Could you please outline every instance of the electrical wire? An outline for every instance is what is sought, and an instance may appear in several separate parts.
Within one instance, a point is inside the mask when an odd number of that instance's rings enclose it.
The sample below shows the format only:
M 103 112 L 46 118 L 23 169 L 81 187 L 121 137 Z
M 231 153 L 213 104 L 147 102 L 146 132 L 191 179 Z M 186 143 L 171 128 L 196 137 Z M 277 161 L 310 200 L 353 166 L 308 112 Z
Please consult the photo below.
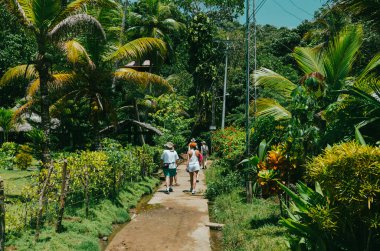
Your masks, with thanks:
M 298 9 L 310 16 L 312 17 L 315 16 L 304 9 L 293 2 L 293 0 L 289 0 L 291 3 L 293 5 Z
M 280 4 L 275 0 L 272 1 L 285 12 L 290 15 L 302 22 L 303 20 L 286 9 Z
M 256 15 L 264 5 L 267 1 L 268 0 L 262 0 L 258 5 L 256 8 L 255 12 L 250 15 L 249 20 L 250 20 L 252 19 L 254 14 Z

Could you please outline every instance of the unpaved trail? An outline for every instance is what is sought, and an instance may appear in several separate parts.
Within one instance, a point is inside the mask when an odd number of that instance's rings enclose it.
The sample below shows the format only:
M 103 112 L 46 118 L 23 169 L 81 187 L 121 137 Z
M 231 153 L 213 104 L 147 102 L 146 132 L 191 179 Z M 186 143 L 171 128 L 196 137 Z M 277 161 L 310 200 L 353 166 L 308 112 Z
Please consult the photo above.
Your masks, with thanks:
M 202 195 L 205 190 L 205 179 L 202 169 L 200 173 L 200 181 L 197 185 L 197 195 L 192 195 L 188 192 L 182 192 L 190 189 L 188 172 L 186 173 L 184 165 L 180 165 L 178 172 L 178 182 L 181 186 L 173 186 L 174 191 L 168 195 L 164 193 L 165 187 L 163 183 L 148 203 L 152 205 L 152 209 L 139 213 L 134 219 L 121 230 L 116 235 L 107 246 L 106 251 L 119 251 L 123 250 L 134 251 L 152 251 L 156 250 L 179 251 L 210 251 L 210 233 L 209 228 L 205 226 L 209 221 L 207 200 Z

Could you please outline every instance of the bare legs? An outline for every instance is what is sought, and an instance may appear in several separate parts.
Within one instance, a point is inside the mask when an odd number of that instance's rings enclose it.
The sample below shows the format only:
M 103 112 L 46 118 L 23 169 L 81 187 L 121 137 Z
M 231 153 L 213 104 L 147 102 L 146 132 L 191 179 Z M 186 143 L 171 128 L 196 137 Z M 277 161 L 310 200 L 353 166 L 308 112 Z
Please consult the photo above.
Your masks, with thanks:
M 205 156 L 202 161 L 202 169 L 206 169 L 207 168 L 206 163 L 207 165 L 207 159 Z
M 173 177 L 169 176 L 167 176 L 165 177 L 166 185 L 166 189 L 168 193 L 170 191 L 168 190 L 172 187 L 173 183 Z
M 190 177 L 190 181 L 191 189 L 190 189 L 193 194 L 195 193 L 196 185 L 197 178 L 198 174 L 199 171 L 195 171 L 193 172 L 189 172 Z

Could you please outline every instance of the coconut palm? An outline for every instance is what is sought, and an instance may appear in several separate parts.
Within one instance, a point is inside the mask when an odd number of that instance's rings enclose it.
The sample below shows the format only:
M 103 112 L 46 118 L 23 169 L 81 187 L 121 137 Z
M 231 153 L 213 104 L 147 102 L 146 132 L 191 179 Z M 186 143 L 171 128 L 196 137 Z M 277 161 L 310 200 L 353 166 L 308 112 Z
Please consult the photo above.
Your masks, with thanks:
M 114 103 L 115 97 L 120 96 L 115 90 L 121 82 L 131 85 L 133 90 L 146 89 L 151 85 L 159 86 L 160 91 L 166 91 L 172 89 L 165 79 L 153 74 L 145 72 L 141 72 L 128 68 L 119 68 L 115 70 L 115 65 L 136 60 L 144 60 L 151 53 L 155 51 L 164 56 L 166 53 L 166 45 L 161 39 L 147 37 L 135 39 L 124 44 L 120 44 L 122 17 L 121 9 L 96 8 L 90 11 L 101 23 L 105 30 L 108 38 L 106 43 L 101 43 L 91 38 L 86 37 L 81 40 L 71 40 L 62 44 L 62 48 L 66 55 L 68 61 L 74 70 L 72 75 L 75 81 L 70 81 L 65 85 L 62 86 L 62 94 L 54 105 L 65 102 L 69 99 L 84 99 L 88 101 L 90 109 L 90 117 L 95 135 L 98 135 L 100 118 L 111 115 L 115 115 Z
M 339 93 L 338 91 L 351 84 L 353 79 L 364 79 L 374 68 L 380 64 L 380 55 L 376 55 L 358 77 L 353 78 L 350 75 L 353 64 L 363 40 L 363 30 L 361 26 L 349 27 L 344 29 L 329 43 L 327 48 L 325 49 L 319 47 L 315 48 L 309 48 L 297 47 L 294 51 L 293 56 L 304 75 L 300 82 L 308 92 L 321 102 L 323 108 L 337 100 Z M 278 74 L 270 70 L 264 68 L 259 70 L 255 73 L 256 85 L 263 88 L 268 88 L 279 95 L 281 99 L 286 101 L 281 104 L 271 99 L 264 99 L 262 98 L 257 100 L 257 115 L 262 116 L 273 116 L 277 119 L 287 119 L 291 117 L 290 113 L 285 111 L 287 106 L 291 100 L 291 95 L 298 85 L 295 84 Z
M 48 142 L 50 131 L 49 97 L 48 86 L 61 77 L 68 77 L 66 76 L 55 76 L 51 74 L 50 70 L 53 64 L 51 55 L 49 53 L 54 45 L 86 30 L 90 30 L 101 39 L 105 39 L 105 34 L 99 22 L 95 18 L 81 12 L 82 7 L 88 4 L 100 3 L 111 8 L 116 4 L 110 0 L 76 0 L 66 5 L 65 0 L 63 6 L 61 0 L 1 0 L 8 9 L 30 33 L 35 39 L 37 46 L 37 54 L 31 65 L 21 65 L 13 68 L 6 72 L 0 81 L 0 84 L 4 84 L 18 77 L 25 76 L 35 79 L 33 86 L 39 85 L 40 94 L 40 101 L 41 123 L 45 136 L 47 140 L 44 144 L 43 151 L 43 161 L 46 165 L 50 161 L 49 144 Z
M 171 47 L 171 42 L 170 35 L 175 34 L 181 31 L 184 26 L 183 24 L 175 20 L 175 6 L 171 3 L 167 4 L 159 0 L 143 0 L 138 3 L 138 7 L 136 11 L 131 11 L 128 15 L 130 28 L 127 29 L 127 33 L 133 37 L 150 37 L 159 38 L 163 40 Z

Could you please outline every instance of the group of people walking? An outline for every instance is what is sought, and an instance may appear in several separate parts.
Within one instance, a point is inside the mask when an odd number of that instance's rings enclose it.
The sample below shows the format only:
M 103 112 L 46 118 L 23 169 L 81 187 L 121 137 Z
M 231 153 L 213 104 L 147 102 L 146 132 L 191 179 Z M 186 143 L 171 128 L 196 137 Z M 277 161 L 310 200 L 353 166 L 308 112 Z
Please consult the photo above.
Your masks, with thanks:
M 209 153 L 209 149 L 205 141 L 202 141 L 200 150 L 198 150 L 198 145 L 194 137 L 188 145 L 188 151 L 186 157 L 186 170 L 189 174 L 190 178 L 190 192 L 194 195 L 196 192 L 196 186 L 200 169 L 207 169 L 207 160 Z M 177 167 L 179 163 L 179 157 L 177 153 L 174 149 L 174 143 L 168 142 L 164 145 L 165 149 L 162 154 L 161 158 L 166 184 L 166 188 L 165 193 L 168 194 L 173 191 L 173 186 L 178 185 L 177 180 Z

